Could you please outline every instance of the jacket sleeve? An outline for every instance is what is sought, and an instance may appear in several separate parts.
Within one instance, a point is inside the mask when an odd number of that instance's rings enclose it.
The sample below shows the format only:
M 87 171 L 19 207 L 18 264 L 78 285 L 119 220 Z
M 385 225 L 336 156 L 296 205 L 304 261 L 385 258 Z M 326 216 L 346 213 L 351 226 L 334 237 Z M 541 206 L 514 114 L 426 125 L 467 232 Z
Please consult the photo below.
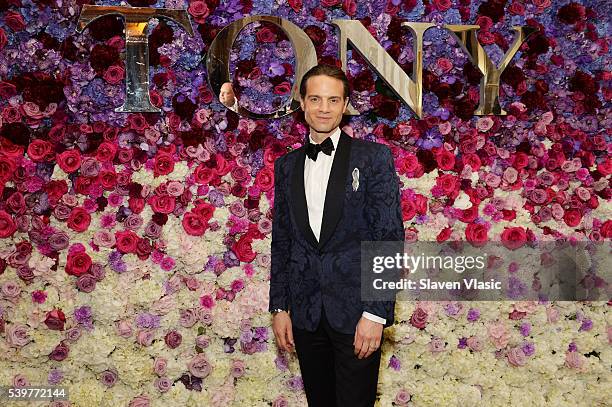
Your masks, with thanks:
M 400 197 L 399 182 L 391 151 L 387 146 L 378 145 L 372 164 L 371 180 L 367 183 L 366 212 L 366 219 L 371 232 L 373 241 L 404 241 L 404 231 Z M 395 301 L 364 301 L 362 310 L 386 319 L 385 328 L 394 324 L 394 315 Z
M 284 157 L 281 157 L 275 161 L 274 170 L 274 199 L 272 232 L 271 253 L 271 266 L 269 300 L 269 310 L 279 309 L 289 310 L 289 296 L 288 289 L 290 274 L 287 266 L 290 254 L 291 242 L 290 216 L 286 190 L 283 186 L 283 175 L 281 170 L 284 163 Z

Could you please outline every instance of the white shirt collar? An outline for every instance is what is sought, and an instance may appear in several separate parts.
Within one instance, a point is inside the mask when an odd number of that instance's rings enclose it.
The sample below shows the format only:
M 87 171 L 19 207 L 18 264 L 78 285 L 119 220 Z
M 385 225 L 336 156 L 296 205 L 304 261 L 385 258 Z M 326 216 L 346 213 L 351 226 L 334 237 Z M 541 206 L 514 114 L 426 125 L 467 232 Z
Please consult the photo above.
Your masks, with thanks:
M 337 127 L 335 131 L 329 136 L 331 139 L 333 143 L 334 147 L 334 152 L 336 148 L 337 150 L 338 142 L 340 137 L 341 131 L 340 127 Z M 317 144 L 313 139 L 311 134 L 309 134 L 309 141 L 314 144 Z

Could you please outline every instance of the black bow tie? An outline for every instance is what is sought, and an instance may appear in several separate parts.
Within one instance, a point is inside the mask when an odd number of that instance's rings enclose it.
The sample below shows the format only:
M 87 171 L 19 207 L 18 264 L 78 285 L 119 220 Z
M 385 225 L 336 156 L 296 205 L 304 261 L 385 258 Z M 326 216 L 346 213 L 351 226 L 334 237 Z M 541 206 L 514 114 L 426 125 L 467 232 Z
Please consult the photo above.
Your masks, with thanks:
M 309 141 L 306 147 L 306 155 L 314 161 L 316 162 L 317 156 L 320 151 L 329 156 L 331 156 L 331 152 L 334 150 L 334 146 L 331 137 L 327 137 L 321 144 L 314 144 Z

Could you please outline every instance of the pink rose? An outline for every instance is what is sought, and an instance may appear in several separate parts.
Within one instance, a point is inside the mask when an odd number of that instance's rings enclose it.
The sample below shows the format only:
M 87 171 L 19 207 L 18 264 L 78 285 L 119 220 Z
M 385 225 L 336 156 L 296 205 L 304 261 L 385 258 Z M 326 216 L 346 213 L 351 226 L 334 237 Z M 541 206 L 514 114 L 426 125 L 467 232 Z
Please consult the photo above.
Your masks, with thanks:
M 6 340 L 9 346 L 16 347 L 22 347 L 29 343 L 31 339 L 29 337 L 27 331 L 27 326 L 20 324 L 8 324 L 5 329 Z
M 131 400 L 128 407 L 149 407 L 150 405 L 150 400 L 148 396 L 146 395 L 140 395 Z
M 566 354 L 565 361 L 565 365 L 573 369 L 582 370 L 585 362 L 586 361 L 584 356 L 578 352 L 567 352 Z
M 467 340 L 467 346 L 473 351 L 480 351 L 483 349 L 483 345 L 479 338 L 476 336 L 470 336 Z
M 509 340 L 509 334 L 505 325 L 501 322 L 496 322 L 489 325 L 488 330 L 489 337 L 498 350 L 502 349 L 508 344 Z
M 167 368 L 167 361 L 166 359 L 161 357 L 157 357 L 154 362 L 154 371 L 158 376 L 162 376 L 166 374 Z
M 516 348 L 512 348 L 507 354 L 507 357 L 509 364 L 516 367 L 520 366 L 524 366 L 526 363 L 526 357 L 522 349 L 518 347 L 514 347 Z
M 124 338 L 129 338 L 132 334 L 132 329 L 131 325 L 129 321 L 124 320 L 122 321 L 117 322 L 117 331 L 118 335 Z
M 438 67 L 443 73 L 447 73 L 448 72 L 453 68 L 453 64 L 452 61 L 447 58 L 438 58 L 437 62 L 436 63 Z
M 136 341 L 139 345 L 144 346 L 150 346 L 152 343 L 155 337 L 155 331 L 151 329 L 145 329 L 137 331 L 136 337 Z

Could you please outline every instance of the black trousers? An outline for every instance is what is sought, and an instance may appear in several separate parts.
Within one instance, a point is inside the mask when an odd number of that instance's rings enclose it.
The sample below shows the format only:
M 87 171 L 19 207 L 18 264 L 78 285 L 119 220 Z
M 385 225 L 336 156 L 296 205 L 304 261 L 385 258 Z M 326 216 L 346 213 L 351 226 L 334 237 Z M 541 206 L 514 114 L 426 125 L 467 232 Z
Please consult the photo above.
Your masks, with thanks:
M 354 352 L 354 334 L 348 335 L 332 330 L 322 310 L 321 321 L 316 331 L 311 332 L 293 327 L 294 341 L 309 407 L 374 407 L 377 391 L 378 376 L 381 356 L 381 347 L 366 358 L 358 359 Z

